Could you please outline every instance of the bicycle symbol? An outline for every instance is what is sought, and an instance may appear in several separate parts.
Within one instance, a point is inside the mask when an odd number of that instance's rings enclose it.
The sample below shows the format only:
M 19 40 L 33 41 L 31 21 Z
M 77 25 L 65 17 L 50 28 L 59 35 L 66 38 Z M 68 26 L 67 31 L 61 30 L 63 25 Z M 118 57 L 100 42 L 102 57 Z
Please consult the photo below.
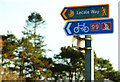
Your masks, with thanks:
M 86 24 L 84 22 L 83 25 L 80 25 L 79 22 L 77 27 L 74 27 L 74 32 L 77 33 L 81 30 L 82 31 L 86 33 L 89 31 L 89 27 L 84 25 Z

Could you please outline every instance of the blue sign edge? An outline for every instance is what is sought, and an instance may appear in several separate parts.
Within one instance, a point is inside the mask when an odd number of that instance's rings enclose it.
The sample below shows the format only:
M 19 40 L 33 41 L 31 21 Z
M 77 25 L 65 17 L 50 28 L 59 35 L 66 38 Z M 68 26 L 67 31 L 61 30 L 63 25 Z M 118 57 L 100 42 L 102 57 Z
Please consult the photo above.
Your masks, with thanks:
M 112 20 L 113 21 L 112 26 L 113 26 L 112 30 L 113 28 L 112 32 L 108 33 L 104 32 L 106 33 L 98 33 L 86 34 L 76 34 L 79 35 L 94 35 L 98 34 L 96 35 L 101 34 L 110 34 L 114 33 L 114 19 L 112 18 L 109 18 L 105 19 L 99 19 L 87 20 L 79 20 L 71 21 L 67 21 L 66 24 L 65 24 L 63 29 L 64 29 L 66 35 L 69 36 L 73 36 L 75 34 L 68 34 L 65 28 L 68 23 L 71 22 L 75 22 L 79 21 L 77 22 L 83 21 L 81 22 L 88 21 L 93 21 L 98 20 L 98 21 L 102 20 L 106 21 L 104 20 Z

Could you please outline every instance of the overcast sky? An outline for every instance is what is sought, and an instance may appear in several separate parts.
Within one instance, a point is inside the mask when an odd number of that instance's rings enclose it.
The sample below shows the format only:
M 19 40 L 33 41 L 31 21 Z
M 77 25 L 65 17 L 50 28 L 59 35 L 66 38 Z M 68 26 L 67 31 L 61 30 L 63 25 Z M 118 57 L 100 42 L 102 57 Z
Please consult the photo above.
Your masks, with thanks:
M 72 44 L 72 36 L 67 36 L 63 28 L 64 28 L 65 25 L 67 21 L 64 21 L 62 17 L 60 15 L 61 12 L 64 7 L 75 6 L 94 5 L 104 4 L 108 4 L 110 5 L 110 9 L 109 14 L 110 12 L 110 17 L 108 18 L 113 18 L 114 20 L 114 33 L 110 34 L 100 34 L 92 35 L 93 40 L 92 41 L 92 49 L 95 50 L 96 53 L 98 57 L 102 57 L 105 59 L 109 59 L 110 61 L 113 65 L 114 69 L 118 70 L 118 1 L 120 0 L 0 0 L 0 30 L 1 28 L 0 33 L 1 35 L 6 34 L 7 34 L 7 30 L 11 31 L 14 34 L 19 38 L 23 36 L 22 35 L 21 31 L 25 30 L 23 28 L 26 24 L 25 20 L 27 19 L 28 15 L 35 11 L 36 12 L 40 13 L 44 20 L 46 21 L 46 25 L 42 26 L 46 28 L 40 29 L 38 29 L 37 32 L 43 34 L 41 35 L 45 36 L 45 42 L 47 45 L 47 47 L 46 48 L 54 50 L 51 52 L 47 52 L 47 54 L 49 57 L 53 57 L 54 54 L 59 54 L 60 50 L 61 47 L 66 46 L 71 46 Z

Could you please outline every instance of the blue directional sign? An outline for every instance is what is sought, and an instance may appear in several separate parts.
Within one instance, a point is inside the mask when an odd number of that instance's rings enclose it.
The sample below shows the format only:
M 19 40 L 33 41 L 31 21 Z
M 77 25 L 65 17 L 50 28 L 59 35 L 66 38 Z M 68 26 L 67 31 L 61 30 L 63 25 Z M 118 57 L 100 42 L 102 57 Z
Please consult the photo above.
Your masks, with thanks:
M 74 35 L 72 34 L 84 35 L 99 34 L 113 33 L 113 19 L 111 18 L 109 19 L 101 19 L 97 20 L 99 19 L 95 20 L 88 20 L 74 21 L 68 21 L 65 26 L 64 29 L 67 35 Z

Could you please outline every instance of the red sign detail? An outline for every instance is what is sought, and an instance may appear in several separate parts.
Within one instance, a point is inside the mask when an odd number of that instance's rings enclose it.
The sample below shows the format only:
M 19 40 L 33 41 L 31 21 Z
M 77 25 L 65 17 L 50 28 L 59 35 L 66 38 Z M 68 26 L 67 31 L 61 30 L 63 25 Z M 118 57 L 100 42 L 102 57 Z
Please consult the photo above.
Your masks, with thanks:
M 100 23 L 92 23 L 91 26 L 91 31 L 101 30 L 100 29 Z
M 111 23 L 102 23 L 102 30 L 111 30 Z

